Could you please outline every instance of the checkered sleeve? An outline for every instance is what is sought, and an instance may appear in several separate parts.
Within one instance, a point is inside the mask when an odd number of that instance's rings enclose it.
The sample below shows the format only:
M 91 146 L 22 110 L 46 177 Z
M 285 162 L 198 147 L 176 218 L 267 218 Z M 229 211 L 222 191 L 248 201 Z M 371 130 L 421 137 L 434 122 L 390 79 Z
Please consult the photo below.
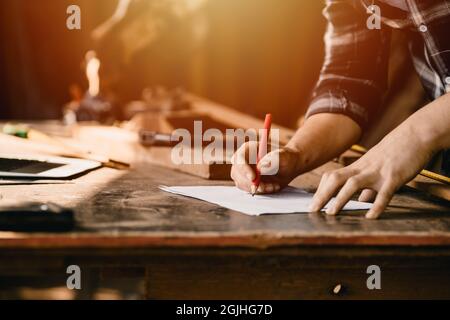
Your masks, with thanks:
M 390 28 L 375 29 L 371 30 L 367 27 L 366 22 L 369 16 L 360 5 L 357 0 L 327 0 L 323 13 L 328 22 L 325 38 L 325 58 L 318 82 L 313 92 L 312 99 L 306 117 L 320 113 L 337 113 L 347 115 L 359 124 L 363 129 L 367 127 L 370 121 L 379 109 L 383 95 L 387 86 L 387 79 L 388 59 L 390 43 Z

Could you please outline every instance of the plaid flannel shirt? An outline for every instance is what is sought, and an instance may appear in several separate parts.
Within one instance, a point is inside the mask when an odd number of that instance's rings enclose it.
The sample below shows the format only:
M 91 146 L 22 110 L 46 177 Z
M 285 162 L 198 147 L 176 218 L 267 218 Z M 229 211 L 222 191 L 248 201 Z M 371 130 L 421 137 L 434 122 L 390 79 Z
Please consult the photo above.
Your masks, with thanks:
M 389 0 L 380 1 L 370 0 L 327 0 L 324 15 L 328 22 L 325 38 L 325 61 L 306 116 L 321 113 L 338 113 L 347 115 L 365 129 L 373 119 L 377 118 L 384 94 L 387 88 L 388 64 L 392 29 L 403 29 L 407 34 L 410 50 L 415 68 L 428 95 L 433 100 L 450 91 L 450 0 L 405 0 L 408 10 L 402 10 L 388 4 Z M 368 29 L 366 22 L 372 12 L 368 9 L 373 3 L 381 8 L 381 29 Z M 449 162 L 446 162 L 444 172 L 450 174 Z M 448 152 L 445 158 L 449 158 Z

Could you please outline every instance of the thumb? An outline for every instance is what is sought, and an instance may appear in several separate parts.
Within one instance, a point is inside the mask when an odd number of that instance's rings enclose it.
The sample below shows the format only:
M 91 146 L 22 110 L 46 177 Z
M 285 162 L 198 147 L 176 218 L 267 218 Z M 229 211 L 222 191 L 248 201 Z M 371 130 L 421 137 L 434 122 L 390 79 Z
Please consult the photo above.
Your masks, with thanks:
M 275 175 L 278 173 L 280 165 L 280 154 L 279 150 L 277 150 L 269 153 L 260 160 L 258 164 L 258 170 L 259 168 L 261 174 L 264 175 Z

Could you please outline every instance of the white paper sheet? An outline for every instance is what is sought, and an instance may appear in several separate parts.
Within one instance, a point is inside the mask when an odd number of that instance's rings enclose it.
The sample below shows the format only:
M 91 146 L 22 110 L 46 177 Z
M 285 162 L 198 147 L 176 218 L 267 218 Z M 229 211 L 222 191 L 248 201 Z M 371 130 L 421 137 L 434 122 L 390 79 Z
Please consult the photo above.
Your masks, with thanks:
M 248 215 L 257 216 L 263 214 L 279 214 L 308 212 L 308 208 L 311 203 L 313 195 L 300 189 L 289 187 L 284 189 L 279 193 L 267 195 L 255 195 L 253 198 L 250 194 L 232 186 L 173 186 L 175 187 L 160 186 L 161 190 L 168 192 L 198 199 L 213 203 L 232 210 L 241 212 Z M 346 205 L 343 210 L 369 210 L 373 204 L 354 201 L 350 201 Z M 333 199 L 327 204 L 326 208 L 332 203 Z

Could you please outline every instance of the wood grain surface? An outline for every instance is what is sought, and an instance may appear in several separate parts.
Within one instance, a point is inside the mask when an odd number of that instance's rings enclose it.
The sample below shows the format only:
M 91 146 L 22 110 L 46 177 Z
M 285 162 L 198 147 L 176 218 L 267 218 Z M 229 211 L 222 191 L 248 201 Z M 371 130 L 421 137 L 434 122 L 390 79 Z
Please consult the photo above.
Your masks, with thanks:
M 91 172 L 65 185 L 14 185 L 0 186 L 1 202 L 10 201 L 18 203 L 26 201 L 49 201 L 76 209 L 77 229 L 70 233 L 58 234 L 23 234 L 0 231 L 0 248 L 135 248 L 158 247 L 246 247 L 263 248 L 280 246 L 315 245 L 359 245 L 450 246 L 450 207 L 447 201 L 434 198 L 410 189 L 403 189 L 395 197 L 381 219 L 374 221 L 366 220 L 362 212 L 346 212 L 332 218 L 321 213 L 303 213 L 252 217 L 201 201 L 167 193 L 158 189 L 158 185 L 214 185 L 218 183 L 151 165 L 140 165 L 129 171 L 119 171 L 105 168 Z M 338 165 L 331 163 L 294 180 L 293 185 L 312 190 L 316 187 L 322 172 Z M 228 186 L 232 182 L 219 182 Z
M 449 298 L 450 262 L 450 208 L 448 202 L 432 198 L 416 191 L 405 189 L 395 196 L 390 206 L 379 221 L 366 220 L 362 212 L 344 213 L 335 217 L 329 217 L 321 213 L 309 214 L 305 213 L 251 217 L 197 200 L 166 193 L 159 190 L 158 185 L 193 185 L 217 183 L 152 165 L 139 165 L 128 172 L 105 168 L 91 172 L 64 185 L 12 185 L 0 186 L 1 201 L 51 201 L 76 209 L 78 228 L 70 233 L 24 234 L 0 232 L 0 297 L 24 297 L 20 287 L 44 288 L 65 286 L 67 265 L 78 264 L 83 270 L 83 289 L 76 298 L 93 299 L 103 289 L 114 288 L 121 290 L 137 282 L 142 284 L 143 290 L 126 289 L 135 296 L 152 299 L 372 299 Z M 323 171 L 336 167 L 335 162 L 298 178 L 293 184 L 311 190 L 315 188 Z M 373 264 L 380 266 L 382 273 L 382 290 L 368 290 L 366 286 L 366 267 Z M 337 285 L 341 288 L 337 295 L 333 290 Z

